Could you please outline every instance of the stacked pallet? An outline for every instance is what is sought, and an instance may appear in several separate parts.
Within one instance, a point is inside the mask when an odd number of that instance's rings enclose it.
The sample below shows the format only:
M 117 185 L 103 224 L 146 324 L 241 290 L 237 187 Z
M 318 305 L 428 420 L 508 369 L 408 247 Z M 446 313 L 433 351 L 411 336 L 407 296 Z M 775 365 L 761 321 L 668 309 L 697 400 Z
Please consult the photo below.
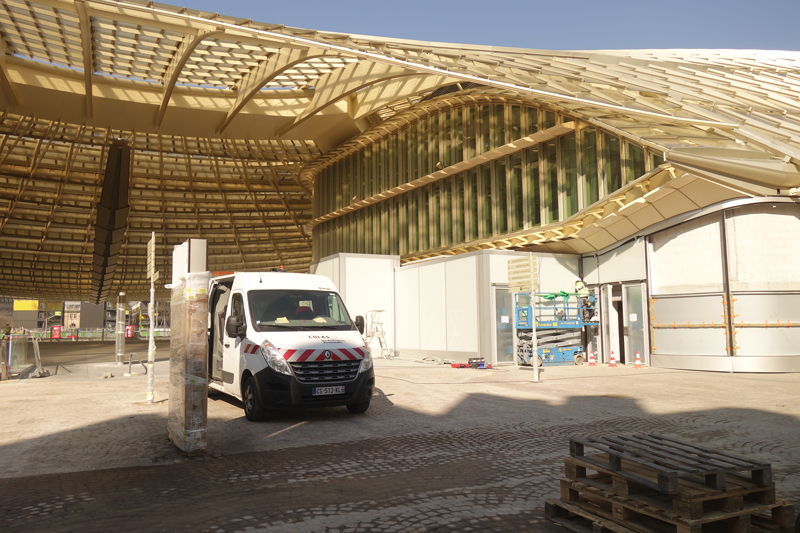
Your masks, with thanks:
M 770 465 L 658 435 L 635 435 L 637 436 L 576 439 L 570 439 L 570 457 L 565 459 L 565 478 L 561 480 L 561 500 L 547 500 L 546 515 L 553 521 L 573 531 L 632 533 L 681 533 L 724 532 L 741 533 L 760 532 L 789 533 L 793 531 L 794 511 L 788 501 L 777 499 Z

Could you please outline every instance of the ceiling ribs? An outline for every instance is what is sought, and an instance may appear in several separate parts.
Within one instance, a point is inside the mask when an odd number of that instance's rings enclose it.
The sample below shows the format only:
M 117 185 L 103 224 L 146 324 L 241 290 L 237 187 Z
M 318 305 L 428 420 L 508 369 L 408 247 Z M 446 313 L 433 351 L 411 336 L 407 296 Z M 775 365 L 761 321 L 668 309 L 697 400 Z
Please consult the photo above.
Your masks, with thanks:
M 359 61 L 325 75 L 321 77 L 315 85 L 315 95 L 304 111 L 297 116 L 294 121 L 278 129 L 275 133 L 275 137 L 281 137 L 317 113 L 341 99 L 361 89 L 393 78 L 416 75 L 416 71 L 387 64 Z
M 50 229 L 56 214 L 57 208 L 61 203 L 65 186 L 69 179 L 71 169 L 77 155 L 78 150 L 77 146 L 84 134 L 84 126 L 79 127 L 71 144 L 65 162 L 62 179 L 58 182 L 56 196 L 50 209 L 47 221 L 44 226 L 40 240 L 33 259 L 30 263 L 30 273 L 34 286 L 39 286 L 34 275 L 39 256 L 42 251 Z
M 19 203 L 23 194 L 27 187 L 33 179 L 36 171 L 44 156 L 52 143 L 56 128 L 54 126 L 55 122 L 50 121 L 48 128 L 46 148 L 43 153 L 41 150 L 44 138 L 37 141 L 26 176 L 21 177 L 13 200 L 10 203 L 5 217 L 0 222 L 0 234 L 2 234 L 15 209 Z M 14 148 L 13 146 L 7 155 L 0 161 L 0 165 L 11 152 Z
M 164 86 L 162 100 L 155 121 L 155 127 L 160 128 L 178 78 L 183 68 L 194 51 L 202 41 L 211 37 L 224 34 L 225 29 L 221 27 L 211 30 L 204 30 L 196 35 L 186 35 L 179 44 L 173 55 L 167 68 L 162 82 Z
M 277 53 L 262 61 L 253 69 L 244 76 L 239 84 L 236 99 L 224 119 L 217 128 L 217 133 L 222 133 L 241 110 L 265 85 L 286 71 L 310 59 L 331 55 L 338 56 L 338 53 L 333 53 L 327 50 L 316 48 L 306 49 L 282 49 Z
M 12 82 L 11 82 L 6 64 L 6 55 L 9 53 L 5 39 L 0 38 L 0 88 L 11 106 L 15 106 L 19 105 L 19 98 Z
M 252 190 L 249 173 L 246 165 L 242 163 L 242 172 L 245 182 L 245 186 L 248 192 L 248 195 L 252 200 L 255 209 L 267 233 L 268 240 L 272 245 L 273 249 L 281 264 L 283 263 L 282 255 L 277 246 L 267 221 L 266 214 L 261 209 L 255 194 Z M 234 163 L 238 171 L 239 165 L 234 157 Z M 238 154 L 238 148 L 234 143 L 234 149 Z M 224 140 L 222 144 L 226 144 Z
M 211 146 L 211 141 L 207 137 L 204 141 L 206 149 L 206 154 L 213 162 L 212 168 L 214 172 L 220 196 L 224 205 L 230 227 L 239 255 L 243 268 L 247 270 L 247 263 L 242 248 L 241 241 L 238 229 L 231 216 L 227 196 L 224 189 L 219 167 L 219 160 Z
M 91 20 L 84 0 L 75 0 L 75 6 L 79 21 L 83 59 L 84 81 L 85 89 L 86 115 L 89 119 L 93 117 L 93 83 L 94 61 L 94 48 L 93 44 Z

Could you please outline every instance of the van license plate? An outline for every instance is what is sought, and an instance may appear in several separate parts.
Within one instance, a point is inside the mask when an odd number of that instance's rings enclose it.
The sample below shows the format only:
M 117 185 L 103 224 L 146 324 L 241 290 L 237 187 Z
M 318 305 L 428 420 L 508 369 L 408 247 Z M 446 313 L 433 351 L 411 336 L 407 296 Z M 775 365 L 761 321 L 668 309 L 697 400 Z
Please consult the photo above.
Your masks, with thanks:
M 345 386 L 336 386 L 334 387 L 316 387 L 312 389 L 312 395 L 315 396 L 320 395 L 345 394 Z

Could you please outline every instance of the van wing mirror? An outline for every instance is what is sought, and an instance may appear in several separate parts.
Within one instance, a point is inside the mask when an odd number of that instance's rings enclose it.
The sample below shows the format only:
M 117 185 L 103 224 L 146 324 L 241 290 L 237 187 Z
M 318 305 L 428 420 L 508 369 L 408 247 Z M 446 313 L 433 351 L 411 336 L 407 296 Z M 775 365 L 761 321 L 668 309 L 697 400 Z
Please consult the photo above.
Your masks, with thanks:
M 354 322 L 356 327 L 361 334 L 365 333 L 364 332 L 365 326 L 365 321 L 363 316 L 360 315 L 356 316 L 356 317 Z
M 242 329 L 244 325 L 243 321 L 237 316 L 233 315 L 228 317 L 225 327 L 225 331 L 229 337 L 238 337 L 243 334 Z

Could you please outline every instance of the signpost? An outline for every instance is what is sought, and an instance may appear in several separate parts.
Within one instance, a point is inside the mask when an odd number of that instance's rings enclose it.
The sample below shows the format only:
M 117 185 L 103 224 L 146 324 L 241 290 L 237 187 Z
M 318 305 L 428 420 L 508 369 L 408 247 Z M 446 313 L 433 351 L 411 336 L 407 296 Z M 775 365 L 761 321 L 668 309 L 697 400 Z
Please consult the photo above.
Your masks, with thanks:
M 151 283 L 150 292 L 150 300 L 148 304 L 149 330 L 149 335 L 147 367 L 147 381 L 146 404 L 154 404 L 154 384 L 155 380 L 154 375 L 155 349 L 155 322 L 153 314 L 154 310 L 154 284 L 158 279 L 159 273 L 155 271 L 155 251 L 156 239 L 155 232 L 152 232 L 150 241 L 148 241 L 147 250 L 147 273 Z

